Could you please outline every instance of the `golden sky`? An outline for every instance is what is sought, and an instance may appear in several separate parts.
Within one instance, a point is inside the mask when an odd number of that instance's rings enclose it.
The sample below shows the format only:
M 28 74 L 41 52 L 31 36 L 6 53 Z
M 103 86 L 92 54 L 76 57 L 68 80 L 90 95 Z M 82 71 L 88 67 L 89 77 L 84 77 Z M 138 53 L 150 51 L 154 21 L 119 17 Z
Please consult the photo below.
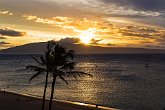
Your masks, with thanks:
M 131 47 L 154 48 L 165 49 L 165 10 L 164 6 L 165 2 L 162 0 L 138 0 L 140 1 L 122 0 L 1 0 L 0 3 L 0 49 L 3 49 L 16 46 L 34 42 L 44 42 L 50 40 L 58 40 L 68 38 L 78 38 L 81 40 L 77 43 L 82 43 L 87 45 L 91 45 L 123 47 Z

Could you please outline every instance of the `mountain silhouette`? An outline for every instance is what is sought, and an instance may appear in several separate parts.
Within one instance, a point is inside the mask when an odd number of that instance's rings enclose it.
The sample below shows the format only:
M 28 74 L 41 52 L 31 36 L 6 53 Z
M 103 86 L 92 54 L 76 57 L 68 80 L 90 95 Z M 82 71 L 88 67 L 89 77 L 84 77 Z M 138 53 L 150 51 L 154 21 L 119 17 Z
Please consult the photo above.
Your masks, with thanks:
M 64 43 L 60 43 L 69 49 L 71 49 L 75 50 L 77 54 L 102 54 L 119 53 L 165 53 L 165 50 L 153 49 L 137 48 L 118 47 L 109 47 L 93 46 L 89 46 L 81 44 L 74 44 Z M 40 54 L 44 52 L 46 46 L 46 42 L 40 42 L 38 43 L 32 43 L 23 45 L 10 48 L 2 50 L 0 50 L 0 54 Z

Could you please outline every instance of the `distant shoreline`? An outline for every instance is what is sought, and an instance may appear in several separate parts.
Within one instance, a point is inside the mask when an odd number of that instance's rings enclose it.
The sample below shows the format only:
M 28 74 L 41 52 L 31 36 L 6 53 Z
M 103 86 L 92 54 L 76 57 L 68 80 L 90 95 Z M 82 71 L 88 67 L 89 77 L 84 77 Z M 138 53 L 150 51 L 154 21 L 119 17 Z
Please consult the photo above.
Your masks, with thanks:
M 76 53 L 81 54 L 121 54 L 121 53 L 125 54 L 142 53 L 147 53 L 145 54 L 152 53 L 165 53 L 165 49 L 147 48 L 139 47 L 135 48 L 137 47 L 110 47 L 94 46 L 89 46 L 81 44 L 74 44 L 62 43 L 60 44 L 68 48 L 69 49 L 74 50 Z M 47 43 L 45 42 L 39 42 L 35 43 L 31 43 L 18 46 L 5 49 L 0 50 L 0 53 L 13 53 L 17 54 L 20 53 L 25 54 L 23 53 L 28 54 L 40 54 L 44 53 L 44 51 L 46 48 Z

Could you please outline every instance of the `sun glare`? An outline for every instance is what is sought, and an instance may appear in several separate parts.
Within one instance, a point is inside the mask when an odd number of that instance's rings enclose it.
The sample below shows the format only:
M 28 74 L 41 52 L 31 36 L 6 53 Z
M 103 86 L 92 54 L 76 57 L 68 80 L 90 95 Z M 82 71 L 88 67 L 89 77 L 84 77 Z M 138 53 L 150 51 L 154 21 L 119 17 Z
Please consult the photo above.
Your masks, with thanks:
M 89 30 L 82 31 L 79 36 L 79 40 L 80 39 L 82 43 L 87 44 L 89 44 L 91 40 L 91 39 L 95 37 L 95 33 L 94 35 L 95 31 L 94 29 L 87 29 Z

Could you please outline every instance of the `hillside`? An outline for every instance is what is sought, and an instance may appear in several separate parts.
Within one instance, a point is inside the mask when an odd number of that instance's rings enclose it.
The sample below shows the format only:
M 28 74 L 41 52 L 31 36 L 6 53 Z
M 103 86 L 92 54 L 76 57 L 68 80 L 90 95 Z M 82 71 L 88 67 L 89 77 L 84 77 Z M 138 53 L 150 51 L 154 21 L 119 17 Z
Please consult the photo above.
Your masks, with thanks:
M 76 53 L 81 54 L 101 54 L 108 53 L 106 54 L 111 53 L 165 53 L 165 50 L 152 49 L 138 48 L 132 48 L 116 47 L 106 47 L 94 46 L 90 46 L 79 44 L 67 44 L 63 43 L 62 45 L 66 46 L 68 49 L 72 49 L 76 51 Z M 37 43 L 32 43 L 23 45 L 10 48 L 2 50 L 0 50 L 0 54 L 39 54 L 44 52 L 46 45 L 46 43 L 44 42 L 41 42 Z

